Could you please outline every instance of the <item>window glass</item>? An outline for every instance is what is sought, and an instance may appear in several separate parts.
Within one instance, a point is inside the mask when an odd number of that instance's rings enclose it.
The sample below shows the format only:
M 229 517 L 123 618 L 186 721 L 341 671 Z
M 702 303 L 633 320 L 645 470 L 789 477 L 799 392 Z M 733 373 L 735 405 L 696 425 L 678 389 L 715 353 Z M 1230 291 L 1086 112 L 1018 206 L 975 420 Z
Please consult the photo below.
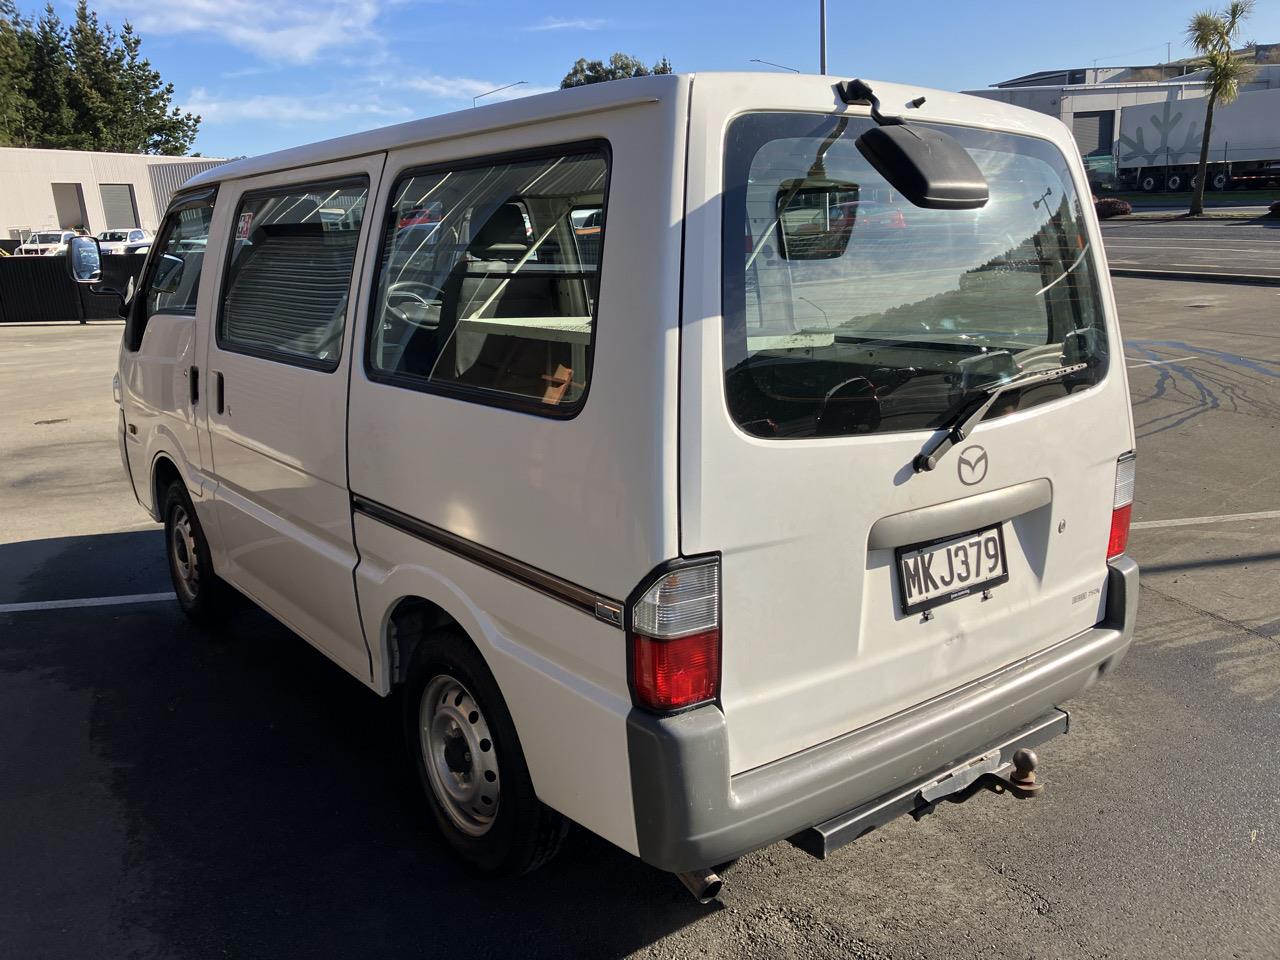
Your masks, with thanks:
M 169 217 L 162 232 L 162 238 L 150 266 L 145 293 L 145 314 L 149 316 L 158 313 L 194 313 L 213 209 L 212 205 L 203 204 L 180 210 Z
M 380 280 L 371 326 L 369 357 L 370 373 L 459 391 L 485 392 L 523 407 L 562 411 L 578 402 L 586 392 L 595 317 L 607 163 L 600 151 L 510 161 L 408 176 L 395 184 L 382 253 Z
M 1021 373 L 1083 363 L 1085 368 L 1056 382 L 1007 391 L 989 414 L 995 416 L 1056 399 L 1100 381 L 1107 367 L 1107 343 L 1089 236 L 1067 160 L 1053 144 L 1031 137 L 939 125 L 962 143 L 989 180 L 990 201 L 977 210 L 934 210 L 915 207 L 898 195 L 857 150 L 855 140 L 873 121 L 793 113 L 757 113 L 735 119 L 728 136 L 723 233 L 724 358 L 728 406 L 739 426 L 760 437 L 789 438 L 937 428 L 978 390 Z
M 367 195 L 367 182 L 346 182 L 305 186 L 284 191 L 245 195 L 233 223 L 232 249 L 222 296 L 217 342 L 224 348 L 265 355 L 330 369 L 336 366 L 340 354 L 349 287 Z

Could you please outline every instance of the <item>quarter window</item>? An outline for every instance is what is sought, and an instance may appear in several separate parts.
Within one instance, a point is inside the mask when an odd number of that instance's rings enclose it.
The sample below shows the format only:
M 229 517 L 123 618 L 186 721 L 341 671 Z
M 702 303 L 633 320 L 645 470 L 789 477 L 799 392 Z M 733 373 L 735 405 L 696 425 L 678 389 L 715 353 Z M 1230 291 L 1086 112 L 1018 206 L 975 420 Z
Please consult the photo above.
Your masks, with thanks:
M 404 177 L 394 186 L 382 251 L 380 279 L 372 318 L 368 362 L 371 377 L 553 415 L 571 414 L 586 395 L 596 311 L 608 165 L 603 151 L 598 148 L 417 173 Z
M 218 327 L 218 343 L 222 348 L 329 370 L 336 367 L 340 354 L 352 271 L 367 195 L 367 181 L 347 181 L 245 195 L 237 211 Z

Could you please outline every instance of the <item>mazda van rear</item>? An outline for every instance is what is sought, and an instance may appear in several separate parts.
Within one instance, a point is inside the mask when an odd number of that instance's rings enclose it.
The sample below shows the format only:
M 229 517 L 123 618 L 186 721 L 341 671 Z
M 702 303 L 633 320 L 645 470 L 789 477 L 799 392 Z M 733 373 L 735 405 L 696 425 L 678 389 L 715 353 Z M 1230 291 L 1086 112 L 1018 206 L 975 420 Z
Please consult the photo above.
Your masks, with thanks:
M 1136 459 L 1120 333 L 1083 165 L 1068 129 L 1055 119 L 986 100 L 898 85 L 802 76 L 709 74 L 637 78 L 535 96 L 228 163 L 200 174 L 175 195 L 126 312 L 117 388 L 122 458 L 140 504 L 162 523 L 177 599 L 193 620 L 219 617 L 229 585 L 271 613 L 374 692 L 400 698 L 406 747 L 430 817 L 461 860 L 490 871 L 520 874 L 548 860 L 573 821 L 712 898 L 722 863 L 784 838 L 821 857 L 891 819 L 991 791 L 1025 800 L 1052 788 L 1052 748 L 1036 750 L 1069 727 L 1063 704 L 1118 664 L 1134 636 L 1138 569 L 1126 552 Z M 74 237 L 67 267 L 83 283 L 102 282 L 101 243 Z

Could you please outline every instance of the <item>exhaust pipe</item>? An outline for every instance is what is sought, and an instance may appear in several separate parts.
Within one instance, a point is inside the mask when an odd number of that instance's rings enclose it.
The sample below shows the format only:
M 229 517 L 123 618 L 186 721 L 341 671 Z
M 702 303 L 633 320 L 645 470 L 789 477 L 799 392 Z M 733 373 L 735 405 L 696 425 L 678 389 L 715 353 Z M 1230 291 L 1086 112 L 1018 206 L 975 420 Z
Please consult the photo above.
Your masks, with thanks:
M 700 904 L 707 904 L 714 900 L 720 894 L 723 884 L 722 880 L 717 873 L 709 869 L 702 869 L 686 872 L 675 873 L 677 877 Z

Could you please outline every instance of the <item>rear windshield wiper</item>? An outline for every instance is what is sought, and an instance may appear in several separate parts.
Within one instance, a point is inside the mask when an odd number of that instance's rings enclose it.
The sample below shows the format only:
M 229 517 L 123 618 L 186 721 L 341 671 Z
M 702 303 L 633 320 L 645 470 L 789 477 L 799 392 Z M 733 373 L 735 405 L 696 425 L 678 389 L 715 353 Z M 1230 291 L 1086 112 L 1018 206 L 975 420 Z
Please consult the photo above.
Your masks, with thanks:
M 1031 371 L 974 391 L 973 401 L 962 406 L 953 417 L 941 426 L 948 431 L 917 456 L 913 462 L 913 468 L 916 473 L 933 470 L 950 448 L 964 440 L 981 421 L 1000 395 L 1010 390 L 1055 381 L 1088 368 L 1088 363 L 1079 363 L 1040 371 Z

